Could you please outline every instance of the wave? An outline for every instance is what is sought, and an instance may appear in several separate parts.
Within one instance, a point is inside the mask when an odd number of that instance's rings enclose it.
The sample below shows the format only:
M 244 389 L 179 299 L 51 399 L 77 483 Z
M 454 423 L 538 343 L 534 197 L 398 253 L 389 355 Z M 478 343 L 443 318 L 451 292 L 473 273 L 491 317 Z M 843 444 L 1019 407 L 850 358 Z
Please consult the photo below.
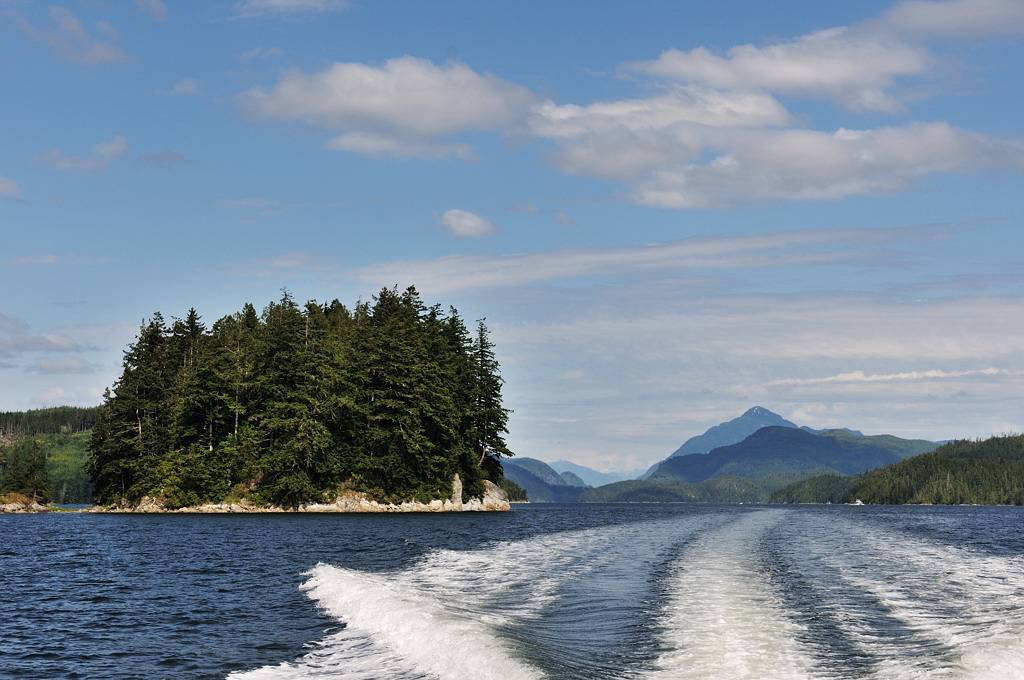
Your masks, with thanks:
M 648 678 L 728 678 L 733 679 L 806 678 L 813 677 L 814 661 L 796 640 L 799 628 L 784 609 L 782 601 L 758 565 L 758 547 L 766 532 L 783 518 L 785 511 L 762 511 L 747 514 L 719 529 L 709 532 L 682 556 L 673 579 L 672 593 L 664 611 L 662 642 L 665 649 Z
M 943 678 L 988 679 L 1015 677 L 1024 664 L 1024 558 L 992 555 L 939 543 L 846 511 L 704 509 L 672 518 L 548 534 L 467 551 L 435 550 L 402 572 L 370 573 L 321 563 L 307 573 L 303 589 L 320 608 L 344 627 L 317 642 L 296 660 L 229 676 L 235 680 L 332 678 L 344 680 L 486 678 L 513 680 L 584 678 L 591 680 L 686 678 L 873 678 L 899 680 Z
M 849 669 L 851 657 L 878 678 L 960 678 L 980 680 L 1013 677 L 1024 668 L 1024 562 L 1020 557 L 1000 557 L 938 543 L 866 521 L 810 513 L 801 515 L 800 521 L 781 529 L 775 539 L 791 573 L 781 580 L 798 584 L 790 589 L 810 588 L 812 596 L 803 598 L 806 619 L 827 620 L 834 629 L 827 632 L 819 648 L 835 647 L 837 637 L 842 637 L 857 650 L 845 659 L 830 659 L 835 675 Z
M 524 647 L 543 646 L 545 633 L 558 628 L 562 613 L 574 618 L 573 627 L 580 627 L 578 612 L 569 607 L 549 616 L 567 583 L 618 577 L 625 562 L 633 575 L 667 546 L 671 546 L 716 520 L 711 515 L 687 521 L 657 522 L 642 525 L 624 525 L 550 534 L 518 541 L 502 542 L 486 549 L 469 551 L 435 550 L 406 571 L 379 575 L 321 563 L 311 570 L 302 588 L 326 613 L 345 625 L 344 629 L 316 643 L 312 650 L 296 661 L 230 675 L 233 680 L 273 678 L 340 678 L 358 680 L 373 678 L 497 678 L 523 680 L 546 677 L 545 673 L 518 653 Z M 607 616 L 587 606 L 592 618 Z M 546 611 L 549 615 L 542 624 L 536 620 Z

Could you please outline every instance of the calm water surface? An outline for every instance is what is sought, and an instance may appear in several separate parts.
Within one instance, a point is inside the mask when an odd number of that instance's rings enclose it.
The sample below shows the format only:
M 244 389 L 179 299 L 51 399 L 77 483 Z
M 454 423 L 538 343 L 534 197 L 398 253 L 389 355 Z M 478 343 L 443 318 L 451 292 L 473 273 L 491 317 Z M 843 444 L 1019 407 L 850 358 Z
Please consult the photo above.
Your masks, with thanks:
M 342 678 L 346 679 L 859 678 L 1024 678 L 1024 510 L 1011 508 L 869 507 L 822 506 L 772 507 L 643 504 L 521 506 L 507 514 L 411 515 L 286 515 L 230 516 L 0 515 L 0 678 Z

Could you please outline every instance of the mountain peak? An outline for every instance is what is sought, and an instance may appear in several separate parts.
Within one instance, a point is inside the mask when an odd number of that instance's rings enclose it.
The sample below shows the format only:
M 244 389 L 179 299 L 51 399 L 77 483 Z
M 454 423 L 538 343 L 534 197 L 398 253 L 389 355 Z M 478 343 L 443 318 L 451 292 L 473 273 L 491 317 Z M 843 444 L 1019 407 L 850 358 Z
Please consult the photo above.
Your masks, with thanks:
M 747 410 L 743 415 L 743 417 L 751 417 L 772 416 L 782 418 L 766 408 L 759 406 L 754 406 Z

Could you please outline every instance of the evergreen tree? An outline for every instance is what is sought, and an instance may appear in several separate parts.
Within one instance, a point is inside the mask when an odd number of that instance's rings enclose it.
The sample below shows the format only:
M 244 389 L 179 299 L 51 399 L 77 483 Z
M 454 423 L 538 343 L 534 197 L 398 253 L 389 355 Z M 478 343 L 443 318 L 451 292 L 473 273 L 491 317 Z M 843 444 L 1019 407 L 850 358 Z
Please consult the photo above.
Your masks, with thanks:
M 486 470 L 492 481 L 500 478 L 501 469 L 500 457 L 513 455 L 505 443 L 504 436 L 507 432 L 507 422 L 510 411 L 503 407 L 501 392 L 503 381 L 485 320 L 481 318 L 477 325 L 477 330 L 472 347 L 475 387 L 473 394 L 471 440 L 478 459 L 478 465 Z
M 171 505 L 189 505 L 251 495 L 266 502 L 291 507 L 333 497 L 345 489 L 364 491 L 379 499 L 394 500 L 447 498 L 456 472 L 463 480 L 464 495 L 479 495 L 483 478 L 501 479 L 500 456 L 511 455 L 504 441 L 508 411 L 501 406 L 501 377 L 486 327 L 481 323 L 473 339 L 454 308 L 445 315 L 439 306 L 426 307 L 413 286 L 403 291 L 383 288 L 371 303 L 360 302 L 351 310 L 336 300 L 326 305 L 311 301 L 300 307 L 287 290 L 259 316 L 251 304 L 207 328 L 194 308 L 167 327 L 159 313 L 143 324 L 135 341 L 125 353 L 124 370 L 98 410 L 89 449 L 89 466 L 99 503 L 130 502 L 152 495 Z

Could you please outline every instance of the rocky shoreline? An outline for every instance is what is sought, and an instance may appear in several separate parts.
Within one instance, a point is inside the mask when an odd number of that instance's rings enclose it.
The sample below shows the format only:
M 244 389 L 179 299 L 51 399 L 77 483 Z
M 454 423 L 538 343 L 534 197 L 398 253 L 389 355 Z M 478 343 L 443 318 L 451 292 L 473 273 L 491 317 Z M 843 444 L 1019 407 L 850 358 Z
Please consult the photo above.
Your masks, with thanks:
M 457 475 L 453 481 L 452 497 L 444 500 L 436 499 L 428 502 L 410 501 L 399 503 L 379 503 L 358 492 L 346 492 L 330 503 L 317 503 L 302 505 L 297 508 L 261 505 L 243 501 L 235 503 L 213 503 L 169 509 L 159 498 L 145 497 L 134 505 L 96 506 L 80 510 L 87 513 L 124 514 L 193 514 L 276 513 L 431 513 L 454 512 L 506 512 L 512 509 L 505 492 L 501 488 L 489 481 L 484 481 L 484 492 L 482 498 L 472 498 L 463 503 L 461 482 Z M 0 504 L 0 512 L 23 513 L 49 512 L 54 508 L 33 502 L 29 503 Z

